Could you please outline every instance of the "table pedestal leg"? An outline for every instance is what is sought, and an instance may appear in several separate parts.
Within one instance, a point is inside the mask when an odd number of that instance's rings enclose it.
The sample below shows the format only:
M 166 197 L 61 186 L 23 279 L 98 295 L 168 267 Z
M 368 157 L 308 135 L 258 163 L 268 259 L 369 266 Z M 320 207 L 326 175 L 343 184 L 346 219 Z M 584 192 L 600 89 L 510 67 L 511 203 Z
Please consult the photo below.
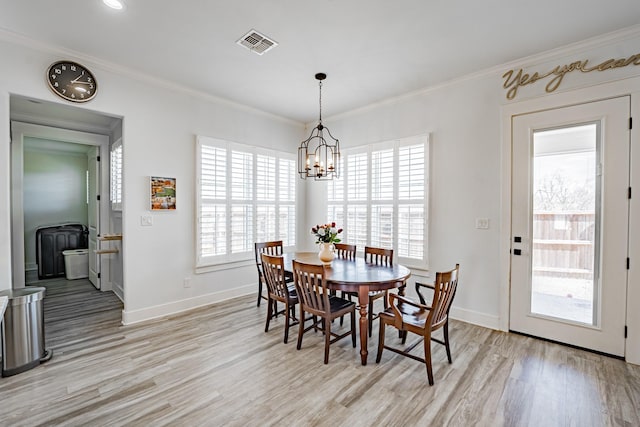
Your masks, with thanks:
M 362 365 L 366 365 L 368 356 L 368 325 L 367 308 L 367 304 L 363 305 L 359 305 L 358 308 L 360 315 L 359 326 L 360 332 L 361 352 L 360 350 L 361 357 L 361 361 Z
M 368 320 L 367 313 L 369 298 L 369 289 L 368 285 L 362 285 L 359 287 L 358 298 L 358 304 L 357 308 L 360 313 L 360 319 L 359 323 L 361 348 L 361 361 L 362 365 L 367 365 L 368 349 Z

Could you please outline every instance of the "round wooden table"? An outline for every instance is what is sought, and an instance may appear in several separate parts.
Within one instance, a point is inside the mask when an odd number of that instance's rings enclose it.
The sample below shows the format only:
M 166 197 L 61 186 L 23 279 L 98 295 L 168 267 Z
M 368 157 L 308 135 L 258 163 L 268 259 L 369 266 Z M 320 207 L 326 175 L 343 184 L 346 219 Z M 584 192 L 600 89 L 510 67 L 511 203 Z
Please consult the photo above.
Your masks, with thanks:
M 358 303 L 357 307 L 360 313 L 359 327 L 360 325 L 361 357 L 362 366 L 367 364 L 368 350 L 368 325 L 367 312 L 369 300 L 368 296 L 370 291 L 386 290 L 400 287 L 411 274 L 410 270 L 402 265 L 384 266 L 368 263 L 362 258 L 351 260 L 337 258 L 332 261 L 331 265 L 325 266 L 325 278 L 329 289 L 358 293 Z M 317 252 L 295 252 L 283 254 L 285 271 L 292 273 L 292 259 L 302 262 L 321 265 Z

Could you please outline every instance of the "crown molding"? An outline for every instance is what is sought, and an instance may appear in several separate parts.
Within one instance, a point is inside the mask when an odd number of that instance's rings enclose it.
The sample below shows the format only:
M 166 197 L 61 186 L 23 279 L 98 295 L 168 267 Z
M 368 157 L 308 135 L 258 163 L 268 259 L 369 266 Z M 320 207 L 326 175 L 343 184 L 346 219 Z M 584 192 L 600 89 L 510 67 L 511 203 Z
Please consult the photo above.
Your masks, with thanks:
M 301 122 L 249 106 L 221 97 L 200 92 L 188 87 L 118 64 L 72 50 L 59 47 L 0 27 L 0 40 L 48 54 L 54 54 L 80 62 L 89 63 L 102 69 L 135 80 L 187 95 L 212 103 L 224 104 L 233 108 L 277 120 L 287 124 L 298 126 L 302 124 Z

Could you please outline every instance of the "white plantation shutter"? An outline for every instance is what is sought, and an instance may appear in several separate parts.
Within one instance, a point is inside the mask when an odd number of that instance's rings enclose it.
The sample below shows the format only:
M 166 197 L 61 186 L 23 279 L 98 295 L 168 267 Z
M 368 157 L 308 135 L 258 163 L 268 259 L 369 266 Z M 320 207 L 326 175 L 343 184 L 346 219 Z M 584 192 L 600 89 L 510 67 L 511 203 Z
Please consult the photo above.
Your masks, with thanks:
M 416 204 L 410 205 L 400 205 L 398 211 L 399 220 L 398 221 L 398 256 L 409 258 L 420 259 L 424 258 L 425 238 L 425 223 L 424 206 Z
M 201 155 L 200 170 L 200 186 L 201 184 L 200 192 L 202 198 L 210 201 L 217 200 L 222 201 L 226 199 L 227 185 L 226 186 L 227 176 L 226 168 L 227 162 L 227 149 L 207 146 L 202 146 L 200 154 Z
M 373 151 L 371 154 L 371 200 L 387 200 L 392 201 L 394 196 L 394 149 L 388 149 L 381 151 Z
M 346 224 L 345 221 L 344 204 L 329 204 L 328 207 L 327 222 L 336 222 L 337 228 L 344 228 Z M 345 232 L 339 237 L 342 241 L 346 241 L 347 237 L 346 233 Z
M 368 207 L 365 205 L 347 205 L 347 219 L 344 227 L 345 231 L 345 242 L 347 243 L 356 245 L 364 250 L 364 246 L 368 245 L 369 238 L 367 225 L 368 213 Z
M 199 243 L 201 256 L 208 257 L 225 254 L 227 237 L 226 232 L 226 205 L 222 204 L 212 204 L 206 205 L 202 204 L 200 214 L 200 234 Z
M 398 189 L 398 256 L 416 260 L 423 260 L 426 256 L 426 190 L 426 144 L 409 141 L 405 144 L 400 146 L 398 152 L 398 178 L 399 182 Z
M 347 168 L 348 172 L 347 189 L 347 196 L 350 201 L 366 201 L 368 192 L 368 172 L 367 168 L 368 164 L 368 153 L 359 153 L 357 154 L 347 155 Z
M 256 208 L 256 241 L 261 242 L 276 240 L 276 210 L 274 205 L 258 205 Z
M 123 159 L 122 156 L 122 145 L 121 138 L 112 145 L 110 155 L 110 198 L 112 210 L 122 210 L 122 163 Z
M 344 195 L 345 175 L 346 171 L 344 169 L 344 157 L 340 156 L 339 165 L 340 177 L 332 180 L 328 182 L 328 201 L 331 202 L 335 201 L 338 202 L 344 202 Z M 332 218 L 331 214 L 328 218 Z
M 393 248 L 393 218 L 394 206 L 391 204 L 387 205 L 371 205 L 371 222 L 370 245 L 376 247 L 389 248 Z
M 278 168 L 278 228 L 279 231 L 277 239 L 283 241 L 283 246 L 288 247 L 295 246 L 296 239 L 295 226 L 295 187 L 297 175 L 296 172 L 296 160 L 280 158 Z
M 425 146 L 420 144 L 399 147 L 399 169 L 398 173 L 399 181 L 399 190 L 398 195 L 399 199 L 404 199 L 423 200 L 425 197 L 425 182 L 426 178 L 425 171 Z
M 251 251 L 253 244 L 253 204 L 231 204 L 231 253 L 239 253 Z
M 295 161 L 293 155 L 241 145 L 206 137 L 198 136 L 198 148 L 197 165 L 198 192 L 196 202 L 198 206 L 197 239 L 197 268 L 230 262 L 253 259 L 254 242 L 282 239 L 285 247 L 295 246 Z
M 345 243 L 356 244 L 361 251 L 365 245 L 378 247 L 393 248 L 396 254 L 394 261 L 425 269 L 427 268 L 427 196 L 428 136 L 418 136 L 400 140 L 381 143 L 344 151 L 342 157 L 346 165 L 339 180 L 333 180 L 328 186 L 328 195 L 327 222 L 334 221 L 345 229 L 342 236 Z
M 231 151 L 231 190 L 230 195 L 235 200 L 251 200 L 253 196 L 253 155 L 250 153 L 235 151 Z
M 278 240 L 282 240 L 285 247 L 290 246 L 295 246 L 295 205 L 280 205 L 279 210 L 279 231 Z
M 297 176 L 295 171 L 296 167 L 295 160 L 280 158 L 278 172 L 279 180 L 279 201 L 282 203 L 288 202 L 295 203 L 295 185 Z
M 276 159 L 273 157 L 262 155 L 257 155 L 256 168 L 256 192 L 258 201 L 273 201 L 275 198 L 276 178 L 275 174 L 276 170 Z

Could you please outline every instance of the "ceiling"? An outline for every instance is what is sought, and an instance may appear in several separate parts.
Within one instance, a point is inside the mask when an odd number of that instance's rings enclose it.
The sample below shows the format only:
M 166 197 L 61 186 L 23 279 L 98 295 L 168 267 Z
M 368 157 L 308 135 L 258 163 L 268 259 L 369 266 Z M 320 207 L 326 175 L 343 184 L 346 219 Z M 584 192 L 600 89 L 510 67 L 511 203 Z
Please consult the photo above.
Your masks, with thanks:
M 432 86 L 501 64 L 640 23 L 640 0 L 538 0 L 534 2 L 521 0 L 314 0 L 246 0 L 240 1 L 170 0 L 127 0 L 124 11 L 109 10 L 100 0 L 0 0 L 0 28 L 78 54 L 76 59 L 90 64 L 93 60 L 139 75 L 142 80 L 151 76 L 203 93 L 249 106 L 302 123 L 316 121 L 318 114 L 318 86 L 314 76 L 319 71 L 329 75 L 323 85 L 323 116 L 328 117 Z M 260 57 L 235 42 L 253 28 L 278 42 L 278 46 Z

